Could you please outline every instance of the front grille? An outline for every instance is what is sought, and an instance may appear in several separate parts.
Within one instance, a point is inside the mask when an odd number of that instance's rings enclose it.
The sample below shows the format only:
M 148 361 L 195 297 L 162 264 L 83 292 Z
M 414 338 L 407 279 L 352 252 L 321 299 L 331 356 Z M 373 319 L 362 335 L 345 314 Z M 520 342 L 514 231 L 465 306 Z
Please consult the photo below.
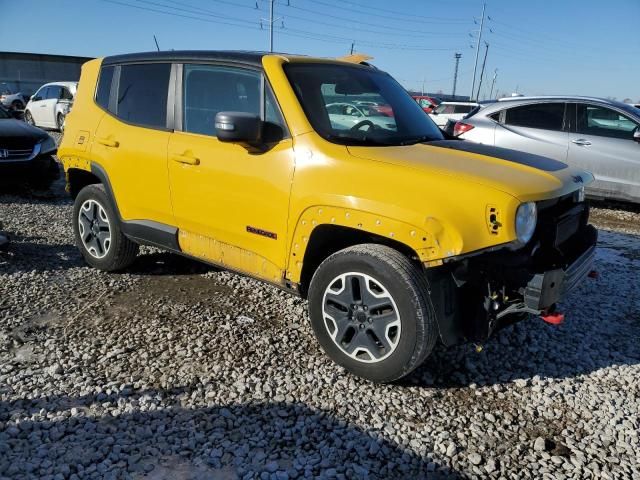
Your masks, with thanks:
M 589 212 L 588 205 L 583 202 L 579 203 L 575 202 L 573 194 L 570 194 L 563 197 L 543 202 L 539 202 L 538 207 L 538 224 L 535 235 L 543 245 L 557 249 L 561 249 L 564 244 L 572 239 L 587 224 Z
M 0 149 L 0 161 L 5 160 L 9 161 L 12 160 L 21 160 L 26 159 L 30 157 L 33 151 L 32 149 L 12 149 L 6 150 Z

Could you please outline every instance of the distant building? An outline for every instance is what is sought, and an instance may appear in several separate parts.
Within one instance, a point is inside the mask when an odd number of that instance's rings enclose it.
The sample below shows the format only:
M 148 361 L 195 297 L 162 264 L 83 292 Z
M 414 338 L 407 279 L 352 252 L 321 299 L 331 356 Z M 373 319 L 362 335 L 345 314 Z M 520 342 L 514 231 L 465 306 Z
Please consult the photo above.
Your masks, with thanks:
M 43 84 L 56 81 L 78 81 L 80 77 L 81 65 L 92 59 L 87 57 L 11 52 L 0 52 L 0 90 L 8 88 L 11 92 L 16 93 L 20 92 L 24 95 L 31 95 Z

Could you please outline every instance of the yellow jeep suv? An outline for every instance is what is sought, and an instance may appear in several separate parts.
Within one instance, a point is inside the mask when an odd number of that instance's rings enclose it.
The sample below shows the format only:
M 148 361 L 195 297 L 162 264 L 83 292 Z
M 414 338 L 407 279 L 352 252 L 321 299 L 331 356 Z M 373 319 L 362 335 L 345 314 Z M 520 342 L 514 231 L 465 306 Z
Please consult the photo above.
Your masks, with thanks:
M 446 345 L 485 341 L 496 329 L 532 314 L 558 321 L 555 304 L 590 271 L 598 232 L 589 224 L 583 186 L 593 180 L 592 175 L 547 158 L 444 138 L 442 133 L 403 88 L 391 76 L 370 65 L 290 55 L 241 52 L 174 51 L 122 55 L 93 60 L 84 65 L 74 108 L 68 117 L 59 156 L 65 167 L 69 192 L 75 200 L 73 223 L 77 245 L 89 265 L 108 271 L 123 269 L 135 259 L 139 244 L 152 245 L 263 280 L 307 299 L 313 330 L 322 348 L 334 361 L 356 375 L 378 382 L 390 382 L 408 374 L 428 356 L 438 339 Z

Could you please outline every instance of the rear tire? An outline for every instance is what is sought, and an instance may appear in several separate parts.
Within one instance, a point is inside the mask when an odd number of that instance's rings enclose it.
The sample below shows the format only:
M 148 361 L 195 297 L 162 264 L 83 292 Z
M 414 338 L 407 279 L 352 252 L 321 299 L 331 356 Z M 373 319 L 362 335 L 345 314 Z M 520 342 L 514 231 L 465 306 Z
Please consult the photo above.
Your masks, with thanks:
M 120 227 L 119 220 L 110 202 L 103 186 L 99 184 L 85 186 L 76 197 L 73 212 L 73 222 L 75 241 L 86 262 L 91 266 L 106 271 L 116 271 L 124 269 L 133 263 L 140 247 L 124 235 Z
M 59 132 L 63 133 L 64 129 L 64 124 L 65 116 L 61 113 L 60 112 L 57 116 L 56 121 L 57 127 Z
M 309 309 L 313 330 L 321 346 L 330 358 L 353 374 L 374 382 L 385 383 L 397 380 L 407 375 L 422 363 L 432 350 L 436 342 L 438 333 L 434 309 L 429 294 L 429 286 L 425 275 L 421 268 L 400 252 L 389 247 L 375 244 L 364 244 L 347 248 L 328 257 L 315 272 L 309 288 Z
M 11 105 L 12 109 L 15 110 L 23 110 L 24 108 L 24 103 L 19 100 L 14 100 Z

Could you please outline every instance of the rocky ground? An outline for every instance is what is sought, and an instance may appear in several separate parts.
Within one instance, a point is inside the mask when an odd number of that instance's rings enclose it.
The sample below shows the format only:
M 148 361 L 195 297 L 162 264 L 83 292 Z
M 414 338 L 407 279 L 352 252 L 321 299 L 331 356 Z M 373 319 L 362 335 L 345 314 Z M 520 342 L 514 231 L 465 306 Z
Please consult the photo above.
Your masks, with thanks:
M 86 267 L 73 244 L 70 220 L 71 205 L 59 181 L 49 193 L 20 187 L 0 196 L 0 220 L 13 239 L 10 253 L 0 254 L 0 478 L 269 479 L 304 478 L 582 478 L 640 479 L 640 214 L 603 208 L 596 210 L 595 221 L 603 227 L 597 261 L 598 279 L 586 281 L 562 306 L 568 319 L 558 328 L 533 319 L 501 331 L 478 353 L 469 345 L 447 350 L 438 347 L 423 367 L 402 384 L 380 386 L 349 376 L 325 357 L 314 340 L 303 301 L 260 283 L 147 248 L 126 273 L 106 274 Z

